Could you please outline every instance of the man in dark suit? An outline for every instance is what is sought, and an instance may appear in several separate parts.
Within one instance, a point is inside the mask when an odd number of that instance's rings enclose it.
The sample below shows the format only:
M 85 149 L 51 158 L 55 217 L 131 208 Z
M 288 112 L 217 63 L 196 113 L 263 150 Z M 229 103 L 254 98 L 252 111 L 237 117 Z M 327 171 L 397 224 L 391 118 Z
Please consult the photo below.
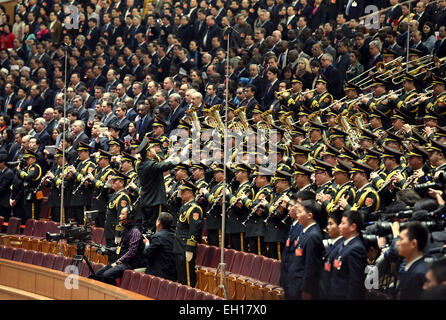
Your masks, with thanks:
M 213 83 L 210 83 L 206 88 L 206 95 L 204 99 L 204 103 L 208 104 L 211 106 L 217 105 L 222 103 L 222 99 L 220 98 L 216 95 L 217 91 L 217 84 Z
M 396 244 L 398 251 L 398 255 L 404 258 L 403 262 L 400 268 L 398 277 L 399 283 L 397 290 L 397 294 L 396 298 L 399 300 L 414 300 L 418 299 L 422 291 L 425 280 L 425 276 L 428 270 L 428 266 L 424 259 L 423 251 L 429 239 L 429 232 L 419 221 L 409 223 L 401 228 L 398 240 Z
M 30 103 L 32 108 L 32 110 L 34 113 L 39 115 L 43 113 L 43 111 L 45 108 L 45 102 L 43 99 L 40 94 L 40 89 L 38 85 L 33 85 L 31 88 L 31 99 Z
M 160 277 L 174 281 L 176 281 L 177 277 L 175 261 L 175 257 L 172 250 L 174 238 L 173 225 L 174 222 L 171 214 L 167 212 L 161 212 L 156 221 L 156 232 L 152 235 L 150 239 L 144 239 L 146 246 L 144 250 L 143 255 L 147 262 L 145 273 L 155 276 Z
M 72 125 L 71 132 L 73 143 L 72 145 L 74 150 L 77 150 L 80 141 L 86 144 L 89 144 L 89 139 L 87 135 L 85 134 L 84 129 L 85 131 L 85 126 L 84 122 L 80 120 L 76 120 Z
M 326 20 L 327 13 L 327 9 L 326 5 L 322 3 L 322 0 L 315 0 L 314 7 L 310 21 L 310 29 L 313 31 L 323 24 Z
M 50 90 L 50 83 L 48 79 L 46 78 L 44 78 L 40 80 L 41 96 L 43 99 L 45 103 L 45 107 L 51 107 L 53 104 L 55 96 L 54 92 L 51 88 Z
M 296 240 L 293 244 L 295 254 L 290 256 L 288 263 L 288 298 L 294 300 L 310 300 L 318 298 L 320 272 L 322 268 L 322 260 L 324 249 L 322 238 L 321 230 L 318 223 L 322 218 L 322 213 L 321 206 L 314 200 L 305 200 L 300 202 L 299 206 L 303 207 L 303 210 L 299 210 L 297 214 L 298 221 L 303 227 L 302 231 Z
M 415 10 L 416 13 L 413 19 L 419 22 L 419 27 L 420 25 L 421 29 L 426 21 L 431 21 L 432 18 L 431 18 L 430 14 L 426 9 L 425 3 L 423 1 L 419 1 L 416 3 Z
M 99 40 L 100 35 L 100 31 L 97 27 L 97 19 L 95 18 L 90 18 L 88 21 L 88 26 L 89 28 L 86 34 L 86 46 L 92 51 L 94 51 L 95 47 Z
M 0 153 L 0 215 L 4 217 L 6 222 L 8 221 L 11 214 L 11 208 L 9 204 L 10 197 L 11 191 L 11 186 L 14 178 L 14 174 L 12 170 L 5 165 L 8 160 L 8 154 L 2 150 Z
M 278 77 L 279 75 L 279 69 L 275 67 L 270 67 L 267 72 L 267 84 L 263 92 L 262 103 L 264 110 L 268 110 L 270 107 L 275 98 L 275 94 L 273 94 L 277 91 L 279 83 Z
M 337 257 L 333 262 L 332 267 L 331 286 L 329 294 L 329 299 L 343 300 L 362 299 L 364 295 L 365 289 L 364 285 L 365 275 L 364 271 L 367 264 L 366 250 L 364 244 L 360 235 L 360 231 L 362 227 L 362 216 L 356 211 L 345 211 L 339 226 L 340 232 L 345 241 L 338 247 Z
M 212 48 L 212 38 L 217 37 L 221 39 L 222 35 L 222 33 L 220 27 L 216 24 L 215 19 L 213 16 L 207 16 L 206 19 L 206 23 L 207 27 L 204 34 L 201 42 L 201 46 L 204 50 L 205 51 L 210 51 Z
M 5 86 L 4 93 L 5 97 L 4 102 L 2 108 L 2 112 L 8 115 L 11 119 L 14 115 L 15 111 L 15 107 L 19 99 L 15 92 L 16 91 L 16 87 L 14 84 L 8 83 Z
M 393 30 L 390 30 L 386 35 L 385 41 L 386 49 L 393 51 L 397 56 L 401 56 L 404 55 L 404 49 L 399 45 L 398 45 L 396 41 L 397 37 L 397 32 Z
M 115 109 L 115 113 L 117 120 L 115 124 L 119 129 L 119 135 L 121 140 L 125 140 L 123 139 L 128 135 L 129 131 L 129 126 L 130 122 L 131 121 L 126 118 L 127 112 L 127 108 L 125 104 L 118 104 Z
M 338 56 L 334 64 L 334 67 L 339 71 L 341 78 L 341 83 L 344 83 L 344 79 L 346 74 L 346 72 L 350 64 L 350 62 L 348 49 L 349 41 L 345 39 L 339 42 L 337 52 L 338 50 Z
M 206 10 L 202 8 L 201 7 L 198 11 L 197 15 L 197 19 L 194 23 L 194 40 L 196 40 L 199 44 L 201 40 L 202 35 L 203 36 L 206 29 Z
M 109 43 L 116 43 L 116 39 L 119 37 L 123 38 L 124 36 L 124 30 L 125 28 L 121 21 L 120 17 L 116 17 L 114 18 L 113 19 L 113 25 L 111 30 L 110 39 Z
M 255 108 L 255 106 L 259 104 L 255 97 L 256 96 L 256 92 L 258 88 L 252 84 L 251 85 L 247 85 L 244 90 L 244 94 L 245 98 L 240 104 L 240 106 L 245 107 L 247 107 L 246 111 L 246 115 L 249 120 L 253 117 L 253 112 Z M 265 110 L 267 109 L 265 106 Z
M 140 118 L 140 119 L 136 121 L 137 139 L 141 141 L 144 137 L 146 133 L 151 131 L 152 129 L 151 124 L 153 123 L 153 119 L 148 113 L 148 107 L 142 103 L 137 106 L 137 111 Z
M 41 152 L 43 152 L 43 149 L 48 145 L 50 140 L 50 136 L 48 132 L 44 129 L 46 129 L 46 122 L 44 118 L 37 118 L 35 121 L 34 129 L 36 133 L 35 137 L 40 141 L 40 146 L 38 150 L 36 151 Z
M 400 5 L 398 3 L 399 0 L 390 0 L 390 4 L 392 7 L 391 9 L 386 12 L 386 25 L 390 26 L 391 25 L 395 23 L 395 21 L 398 21 L 402 14 L 402 9 Z
M 375 66 L 378 62 L 382 61 L 381 50 L 381 43 L 377 40 L 373 40 L 369 45 L 369 49 L 371 58 L 370 59 L 365 67 L 365 69 L 369 69 Z
M 422 42 L 422 35 L 420 31 L 417 30 L 411 33 L 412 43 L 411 48 L 414 49 L 418 50 L 421 52 L 421 56 L 424 56 L 429 54 L 429 50 L 428 49 Z
M 171 111 L 167 119 L 168 126 L 166 130 L 166 134 L 168 134 L 174 129 L 176 129 L 179 124 L 180 121 L 183 117 L 187 109 L 187 105 L 181 106 L 180 104 L 181 100 L 181 96 L 179 94 L 175 93 L 168 98 L 168 102 L 171 109 Z
M 439 35 L 440 39 L 436 41 L 434 48 L 433 55 L 439 57 L 437 58 L 442 58 L 446 56 L 446 26 L 441 26 L 439 30 Z

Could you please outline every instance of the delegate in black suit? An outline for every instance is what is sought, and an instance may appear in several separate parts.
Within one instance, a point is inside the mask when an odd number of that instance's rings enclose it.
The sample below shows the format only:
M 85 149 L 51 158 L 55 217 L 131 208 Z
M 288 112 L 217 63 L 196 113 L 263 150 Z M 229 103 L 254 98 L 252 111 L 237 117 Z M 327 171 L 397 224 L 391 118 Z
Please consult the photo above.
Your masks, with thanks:
M 399 281 L 399 285 L 397 289 L 397 298 L 401 300 L 414 300 L 418 299 L 423 289 L 423 285 L 425 281 L 425 276 L 429 268 L 423 257 L 419 258 L 421 259 L 415 261 L 406 272 L 405 269 L 406 262 L 404 261 L 400 268 Z
M 6 167 L 2 169 L 0 167 L 0 215 L 4 217 L 7 222 L 11 214 L 11 209 L 9 205 L 9 201 L 11 192 L 11 187 L 14 177 L 13 171 L 10 168 Z M 3 162 L 2 166 L 6 164 L 2 161 L 7 161 L 7 155 L 8 154 L 4 153 L 0 155 L 0 162 Z

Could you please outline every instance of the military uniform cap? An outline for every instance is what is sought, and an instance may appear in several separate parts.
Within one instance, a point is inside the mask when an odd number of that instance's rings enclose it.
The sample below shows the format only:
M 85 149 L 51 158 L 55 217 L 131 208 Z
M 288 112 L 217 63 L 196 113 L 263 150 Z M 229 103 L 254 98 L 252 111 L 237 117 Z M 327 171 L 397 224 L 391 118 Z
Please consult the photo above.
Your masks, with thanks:
M 442 127 L 437 125 L 436 127 L 435 138 L 440 137 L 446 137 L 446 128 Z
M 111 137 L 111 138 L 108 143 L 109 147 L 111 145 L 116 145 L 120 146 L 121 149 L 123 149 L 125 144 L 124 143 L 123 141 L 114 137 Z
M 66 157 L 66 152 L 60 148 L 56 148 L 56 151 L 54 157 L 62 157 L 64 154 L 64 152 Z
M 403 156 L 403 155 L 404 154 L 399 151 L 389 147 L 383 146 L 383 152 L 381 156 L 381 158 L 390 157 L 396 158 L 398 160 Z
M 320 82 L 325 83 L 328 87 L 330 84 L 330 82 L 328 78 L 323 74 L 322 74 L 317 78 L 316 82 Z
M 387 56 L 388 57 L 392 56 L 395 57 L 397 56 L 397 53 L 394 51 L 390 49 L 386 48 L 385 47 L 382 51 L 382 56 L 385 57 Z
M 316 123 L 318 122 L 309 121 L 310 125 L 308 129 L 308 133 L 309 132 L 313 130 L 321 130 L 321 131 L 327 128 L 326 127 L 326 126 L 322 124 Z
M 435 140 L 431 140 L 431 142 L 429 146 L 426 149 L 427 152 L 438 151 L 444 153 L 442 154 L 446 154 L 446 144 L 440 142 Z
M 158 126 L 167 127 L 167 125 L 165 121 L 164 121 L 160 118 L 156 117 L 152 125 L 154 127 Z
M 279 180 L 289 180 L 294 177 L 293 176 L 291 173 L 285 171 L 277 170 L 274 177 L 276 181 Z
M 182 129 L 186 129 L 188 130 L 192 128 L 191 124 L 188 122 L 183 118 L 181 120 L 180 118 L 179 126 L 178 124 L 177 128 Z
M 409 120 L 408 116 L 404 113 L 398 109 L 395 109 L 392 116 L 391 115 L 391 119 L 395 119 L 398 118 L 404 120 L 406 122 L 410 121 Z
M 348 173 L 351 171 L 352 167 L 348 164 L 345 162 L 341 160 L 338 160 L 336 166 L 332 169 L 333 173 L 337 172 Z
M 103 158 L 108 159 L 110 160 L 112 156 L 112 154 L 104 150 L 100 149 L 98 150 L 99 152 L 99 159 Z
M 413 141 L 419 143 L 421 145 L 423 145 L 428 143 L 427 139 L 426 139 L 417 132 L 416 130 L 412 130 L 412 134 L 411 135 L 408 139 L 409 141 Z
M 273 124 L 272 127 L 279 132 L 279 133 L 283 135 L 286 131 L 281 127 L 277 125 Z
M 428 109 L 427 108 L 426 113 L 423 118 L 424 120 L 428 120 L 432 119 L 437 120 L 441 119 L 442 115 L 441 117 L 439 114 L 432 110 Z
M 364 158 L 364 160 L 370 159 L 371 158 L 375 159 L 380 160 L 382 153 L 379 151 L 375 149 L 369 149 L 365 150 L 366 154 Z
M 296 125 L 294 125 L 292 131 L 292 135 L 304 135 L 306 134 L 305 130 L 301 127 Z
M 112 174 L 111 180 L 123 180 L 125 182 L 129 179 L 127 175 L 126 175 L 122 172 L 118 170 L 115 169 L 113 175 Z
M 298 112 L 298 116 L 302 116 L 303 115 L 307 116 L 312 113 L 312 111 L 308 109 L 308 108 L 303 105 L 300 106 L 300 111 Z
M 162 141 L 159 140 L 159 139 L 152 137 L 147 137 L 148 144 L 151 145 L 162 145 Z
M 139 153 L 143 151 L 146 151 L 146 149 L 148 145 L 148 138 L 146 137 L 145 136 L 139 145 L 136 151 L 136 153 Z
M 419 56 L 423 55 L 423 52 L 417 49 L 413 48 L 409 48 L 409 56 Z
M 423 148 L 419 146 L 415 145 L 413 145 L 413 147 L 411 151 L 407 154 L 407 158 L 412 157 L 422 157 L 423 159 L 427 159 L 429 156 L 428 152 Z
M 366 173 L 367 175 L 371 175 L 369 174 L 375 170 L 371 167 L 363 163 L 361 163 L 357 161 L 352 161 L 352 168 L 350 172 L 351 173 L 359 172 Z
M 131 161 L 133 164 L 137 159 L 130 154 L 126 152 L 122 151 L 121 154 L 121 161 Z
M 131 139 L 130 142 L 130 148 L 138 148 L 138 147 L 140 143 L 141 142 L 137 139 Z
M 303 79 L 299 76 L 298 76 L 295 74 L 294 73 L 291 83 L 298 83 L 303 84 Z
M 362 90 L 358 85 L 351 83 L 347 81 L 344 86 L 344 91 L 351 90 L 356 90 L 358 94 L 359 93 L 363 91 Z
M 372 132 L 366 129 L 361 129 L 361 134 L 359 138 L 360 140 L 363 139 L 368 139 L 373 141 L 377 139 L 378 137 Z
M 285 163 L 279 163 L 277 169 L 279 171 L 290 173 L 291 173 L 292 170 L 290 166 Z
M 339 112 L 332 108 L 329 108 L 326 114 L 326 117 L 332 116 L 336 116 L 335 117 L 339 115 Z
M 197 168 L 205 170 L 209 169 L 209 168 L 205 163 L 201 162 L 199 163 L 195 163 L 191 165 L 191 169 L 195 169 Z
M 222 164 L 216 164 L 215 168 L 213 168 L 214 173 L 215 172 L 219 171 L 223 172 L 224 170 L 224 165 Z
M 385 131 L 387 135 L 384 139 L 384 142 L 393 141 L 398 143 L 401 144 L 403 140 L 403 137 L 399 136 L 392 132 L 388 130 Z
M 194 193 L 198 191 L 199 189 L 199 188 L 189 181 L 185 180 L 182 180 L 182 183 L 180 187 L 180 190 L 189 190 L 193 192 Z
M 387 115 L 382 112 L 379 110 L 375 108 L 369 115 L 369 119 L 372 118 L 380 118 L 381 120 L 385 120 L 387 119 Z
M 314 170 L 313 169 L 302 165 L 296 164 L 294 166 L 294 175 L 300 174 L 303 175 L 311 176 L 314 172 Z
M 339 158 L 343 159 L 348 158 L 346 159 L 354 160 L 358 158 L 358 156 L 352 151 L 346 147 L 344 146 L 341 152 L 338 157 Z
M 297 145 L 293 145 L 292 148 L 292 154 L 295 155 L 306 155 L 310 154 L 312 150 L 308 148 L 301 146 Z
M 434 74 L 433 73 L 431 79 L 432 85 L 438 84 L 443 85 L 446 87 L 446 80 Z
M 82 142 L 79 142 L 77 149 L 77 151 L 89 151 L 93 149 L 90 145 L 81 141 Z
M 391 85 L 391 83 L 390 82 L 377 77 L 372 77 L 372 87 L 377 86 L 384 86 L 387 90 Z
M 416 83 L 419 80 L 416 77 L 409 73 L 405 72 L 404 73 L 402 78 L 403 82 L 404 80 L 409 81 Z
M 331 127 L 333 128 L 330 128 L 330 139 L 335 138 L 339 138 L 337 137 L 344 138 L 347 136 L 347 133 L 335 127 Z
M 244 163 L 239 163 L 241 164 L 236 164 L 234 167 L 235 171 L 244 171 L 249 173 L 249 172 L 253 169 Z
M 120 131 L 121 129 L 117 123 L 115 122 L 113 122 L 109 124 L 108 127 L 110 129 L 112 129 L 116 131 Z
M 184 163 L 181 163 L 177 164 L 174 168 L 174 170 L 184 169 L 185 170 L 188 172 L 190 167 L 188 164 Z
M 320 159 L 315 159 L 315 163 L 313 167 L 314 167 L 315 171 L 321 170 L 322 171 L 326 171 L 330 173 L 332 172 L 332 170 L 334 167 L 330 164 L 324 161 L 318 160 Z
M 323 152 L 323 156 L 327 155 L 331 155 L 336 157 L 339 156 L 340 152 L 340 151 L 332 146 L 327 144 L 326 147 L 325 151 Z
M 23 158 L 28 158 L 32 157 L 37 158 L 37 154 L 33 151 L 29 149 L 25 149 L 24 152 Z

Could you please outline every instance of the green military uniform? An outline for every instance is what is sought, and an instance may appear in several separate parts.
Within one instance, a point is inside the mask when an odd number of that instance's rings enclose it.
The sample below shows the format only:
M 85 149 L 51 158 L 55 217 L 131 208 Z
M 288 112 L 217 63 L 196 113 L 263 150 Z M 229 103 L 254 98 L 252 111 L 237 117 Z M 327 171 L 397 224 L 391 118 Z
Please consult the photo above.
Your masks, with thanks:
M 105 214 L 108 202 L 110 191 L 106 186 L 109 176 L 115 172 L 110 165 L 103 168 L 97 167 L 93 174 L 94 178 L 91 182 L 93 189 L 92 202 L 91 206 L 92 210 L 98 210 L 98 214 L 96 218 L 96 227 L 104 227 L 105 219 Z M 103 150 L 99 150 L 99 159 L 104 158 L 111 159 L 111 154 Z
M 51 209 L 51 221 L 61 222 L 60 216 L 61 212 L 60 208 L 61 194 L 61 186 L 62 180 L 67 174 L 69 166 L 67 162 L 62 170 L 62 166 L 58 166 L 52 171 L 54 178 L 49 180 L 50 188 L 50 192 L 48 196 L 47 204 Z M 69 199 L 71 196 L 71 191 L 64 187 L 64 204 L 63 217 L 62 222 L 65 223 L 65 209 L 68 207 Z M 56 151 L 55 158 L 62 156 L 62 150 L 58 148 Z M 65 156 L 66 159 L 66 153 Z
M 121 189 L 110 196 L 105 217 L 104 236 L 107 246 L 114 246 L 115 240 L 115 232 L 117 228 L 119 220 L 119 216 L 122 210 L 126 208 L 130 211 L 131 201 L 127 194 L 125 189 Z M 112 180 L 119 179 L 126 181 L 127 177 L 123 174 L 121 172 L 115 171 L 113 177 L 112 175 Z
M 269 257 L 281 260 L 281 256 L 288 233 L 290 225 L 290 222 L 285 219 L 288 215 L 288 212 L 286 207 L 287 203 L 282 200 L 283 196 L 291 197 L 292 193 L 291 187 L 281 192 L 275 193 L 272 202 L 267 204 L 264 209 L 268 215 L 265 221 L 266 225 L 265 235 L 264 239 L 266 244 Z M 287 172 L 277 171 L 274 178 L 276 180 L 282 180 L 286 179 L 289 181 L 293 176 Z
M 206 221 L 207 241 L 209 245 L 220 246 L 222 234 L 221 233 L 221 212 L 222 210 L 220 202 L 222 198 L 224 190 L 224 183 L 220 182 L 212 186 L 210 191 L 204 195 L 204 197 L 208 205 L 208 210 L 205 215 Z
M 90 209 L 93 189 L 90 183 L 85 187 L 84 182 L 88 182 L 87 178 L 88 172 L 93 172 L 96 167 L 96 165 L 88 158 L 82 161 L 77 165 L 76 170 L 71 176 L 69 180 L 73 191 L 70 201 L 69 218 L 74 220 L 81 224 L 85 223 L 84 212 Z M 77 151 L 90 151 L 92 148 L 87 144 L 80 142 Z
M 249 211 L 246 207 L 242 206 L 242 208 L 237 207 L 237 203 L 243 204 L 240 202 L 242 195 L 246 195 L 251 201 L 254 197 L 253 184 L 252 186 L 248 180 L 239 185 L 238 189 L 233 193 L 228 193 L 227 197 L 228 205 L 226 212 L 227 213 L 226 224 L 226 233 L 229 234 L 230 244 L 231 248 L 240 251 L 247 251 L 246 240 L 246 226 L 241 223 L 246 220 L 249 213 Z M 251 168 L 244 164 L 240 164 L 235 167 L 235 171 L 241 170 L 249 173 Z
M 371 183 L 367 183 L 357 190 L 356 191 L 356 196 L 353 205 L 348 204 L 344 207 L 344 211 L 350 210 L 359 212 L 365 221 L 369 221 L 373 218 L 373 213 L 380 209 L 380 198 L 377 192 L 373 187 Z M 373 170 L 372 168 L 364 164 L 360 163 L 356 161 L 352 161 L 353 166 L 350 173 L 359 172 L 363 172 L 369 175 Z
M 40 166 L 36 163 L 28 166 L 22 170 L 18 170 L 17 173 L 18 178 L 22 181 L 23 186 L 24 198 L 24 202 L 23 206 L 25 211 L 25 218 L 24 220 L 32 218 L 33 219 L 39 219 L 40 215 L 40 210 L 43 197 L 41 190 L 36 190 L 40 183 L 42 176 L 42 170 Z M 36 158 L 36 154 L 32 151 L 26 149 L 23 158 L 26 159 L 32 157 Z
M 193 199 L 185 203 L 184 203 L 180 209 L 178 218 L 173 247 L 173 252 L 176 256 L 177 280 L 180 283 L 194 287 L 196 283 L 195 262 L 198 246 L 202 242 L 203 214 L 202 209 L 194 199 Z M 196 186 L 184 179 L 182 189 L 192 190 L 194 193 L 198 190 Z M 193 253 L 192 261 L 187 262 L 185 255 L 187 251 Z

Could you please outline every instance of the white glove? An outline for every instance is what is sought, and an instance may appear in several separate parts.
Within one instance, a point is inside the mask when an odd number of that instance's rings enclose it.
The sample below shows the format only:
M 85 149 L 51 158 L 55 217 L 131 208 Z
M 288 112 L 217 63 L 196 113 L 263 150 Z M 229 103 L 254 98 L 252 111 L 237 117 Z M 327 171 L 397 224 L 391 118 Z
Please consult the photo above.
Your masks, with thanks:
M 181 152 L 179 156 L 182 161 L 184 161 L 188 159 L 189 157 L 189 151 L 191 147 L 191 144 L 189 144 L 184 147 L 184 148 Z
M 189 262 L 191 261 L 193 256 L 193 252 L 188 251 L 187 250 L 185 254 L 186 256 L 186 261 Z
M 169 156 L 166 160 L 166 161 L 170 162 L 175 165 L 179 164 L 181 161 L 179 157 L 178 157 L 176 153 L 173 153 L 173 154 Z
M 229 196 L 230 192 L 228 188 L 225 188 L 225 196 Z

